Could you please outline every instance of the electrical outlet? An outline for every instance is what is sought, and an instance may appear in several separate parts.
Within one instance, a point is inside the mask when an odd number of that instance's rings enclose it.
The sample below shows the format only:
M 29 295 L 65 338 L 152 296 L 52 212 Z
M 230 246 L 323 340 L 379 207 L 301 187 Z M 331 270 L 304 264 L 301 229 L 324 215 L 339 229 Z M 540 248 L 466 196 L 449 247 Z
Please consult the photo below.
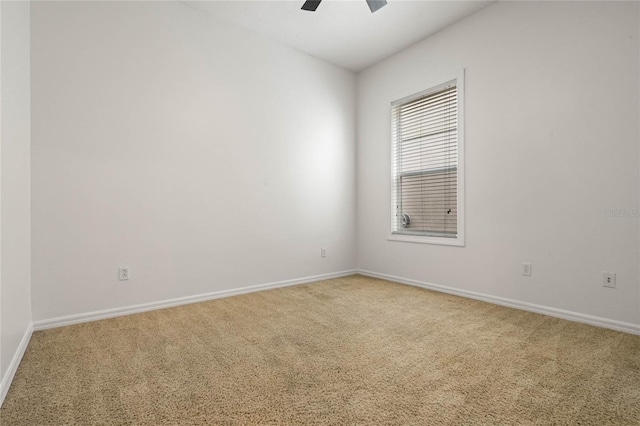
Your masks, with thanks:
M 602 275 L 603 285 L 604 287 L 615 288 L 616 288 L 616 273 L 607 272 L 603 271 Z
M 321 254 L 320 252 L 321 257 L 326 257 L 326 250 L 327 249 L 321 248 Z
M 120 281 L 129 280 L 130 276 L 129 269 L 128 267 L 123 267 L 119 268 L 119 279 Z
M 521 271 L 523 276 L 531 276 L 531 263 L 522 263 L 522 267 Z

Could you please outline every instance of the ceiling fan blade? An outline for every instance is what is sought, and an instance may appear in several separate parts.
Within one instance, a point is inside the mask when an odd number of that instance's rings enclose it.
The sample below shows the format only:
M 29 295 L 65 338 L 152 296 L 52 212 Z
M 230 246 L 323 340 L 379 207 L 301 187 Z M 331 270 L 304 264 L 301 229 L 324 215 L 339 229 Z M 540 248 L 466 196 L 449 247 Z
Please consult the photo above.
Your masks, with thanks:
M 306 0 L 301 9 L 303 10 L 310 11 L 316 11 L 317 7 L 318 7 L 321 1 L 322 0 Z
M 367 3 L 372 13 L 375 12 L 387 4 L 387 0 L 366 0 Z

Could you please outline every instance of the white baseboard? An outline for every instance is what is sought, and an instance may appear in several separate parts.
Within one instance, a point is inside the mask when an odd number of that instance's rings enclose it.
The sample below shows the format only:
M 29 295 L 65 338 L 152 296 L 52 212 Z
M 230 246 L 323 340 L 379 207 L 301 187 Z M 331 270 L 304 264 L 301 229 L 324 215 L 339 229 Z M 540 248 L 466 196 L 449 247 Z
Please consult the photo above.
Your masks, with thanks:
M 6 374 L 0 383 L 0 407 L 1 407 L 7 394 L 13 379 L 17 371 L 19 365 L 25 352 L 33 332 L 33 327 L 30 323 L 11 361 Z
M 282 281 L 226 290 L 147 303 L 79 314 L 35 321 L 33 323 L 33 330 L 41 330 L 75 324 L 137 313 L 187 304 L 227 297 L 248 293 L 289 286 L 329 279 L 337 278 L 350 275 L 357 273 L 357 270 L 348 270 L 338 272 Z
M 613 320 L 544 306 L 500 297 L 439 285 L 394 276 L 365 270 L 358 270 L 357 272 L 363 275 L 427 289 L 463 297 L 487 302 L 495 304 L 518 309 L 542 314 L 550 316 L 601 327 L 629 333 L 633 334 L 640 335 L 640 325 Z

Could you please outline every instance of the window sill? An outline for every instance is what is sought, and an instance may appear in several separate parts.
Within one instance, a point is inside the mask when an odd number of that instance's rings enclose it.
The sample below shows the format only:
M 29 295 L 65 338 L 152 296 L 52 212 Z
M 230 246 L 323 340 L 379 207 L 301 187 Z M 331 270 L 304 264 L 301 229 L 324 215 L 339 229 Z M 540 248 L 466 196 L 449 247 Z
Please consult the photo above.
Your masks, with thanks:
M 440 245 L 457 246 L 464 247 L 464 240 L 459 237 L 457 238 L 438 237 L 426 236 L 408 235 L 394 234 L 390 234 L 387 239 L 389 241 L 395 241 L 415 243 L 428 244 Z

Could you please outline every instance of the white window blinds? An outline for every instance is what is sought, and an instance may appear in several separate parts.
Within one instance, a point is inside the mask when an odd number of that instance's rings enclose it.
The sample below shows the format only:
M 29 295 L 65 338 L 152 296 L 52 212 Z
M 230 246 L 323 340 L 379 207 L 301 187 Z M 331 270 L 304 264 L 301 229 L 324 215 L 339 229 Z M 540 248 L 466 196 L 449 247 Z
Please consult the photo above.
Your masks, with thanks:
M 392 170 L 392 233 L 397 234 L 434 236 L 455 238 L 458 233 L 458 95 L 456 79 L 445 84 L 402 100 L 392 103 L 392 137 L 393 141 Z

